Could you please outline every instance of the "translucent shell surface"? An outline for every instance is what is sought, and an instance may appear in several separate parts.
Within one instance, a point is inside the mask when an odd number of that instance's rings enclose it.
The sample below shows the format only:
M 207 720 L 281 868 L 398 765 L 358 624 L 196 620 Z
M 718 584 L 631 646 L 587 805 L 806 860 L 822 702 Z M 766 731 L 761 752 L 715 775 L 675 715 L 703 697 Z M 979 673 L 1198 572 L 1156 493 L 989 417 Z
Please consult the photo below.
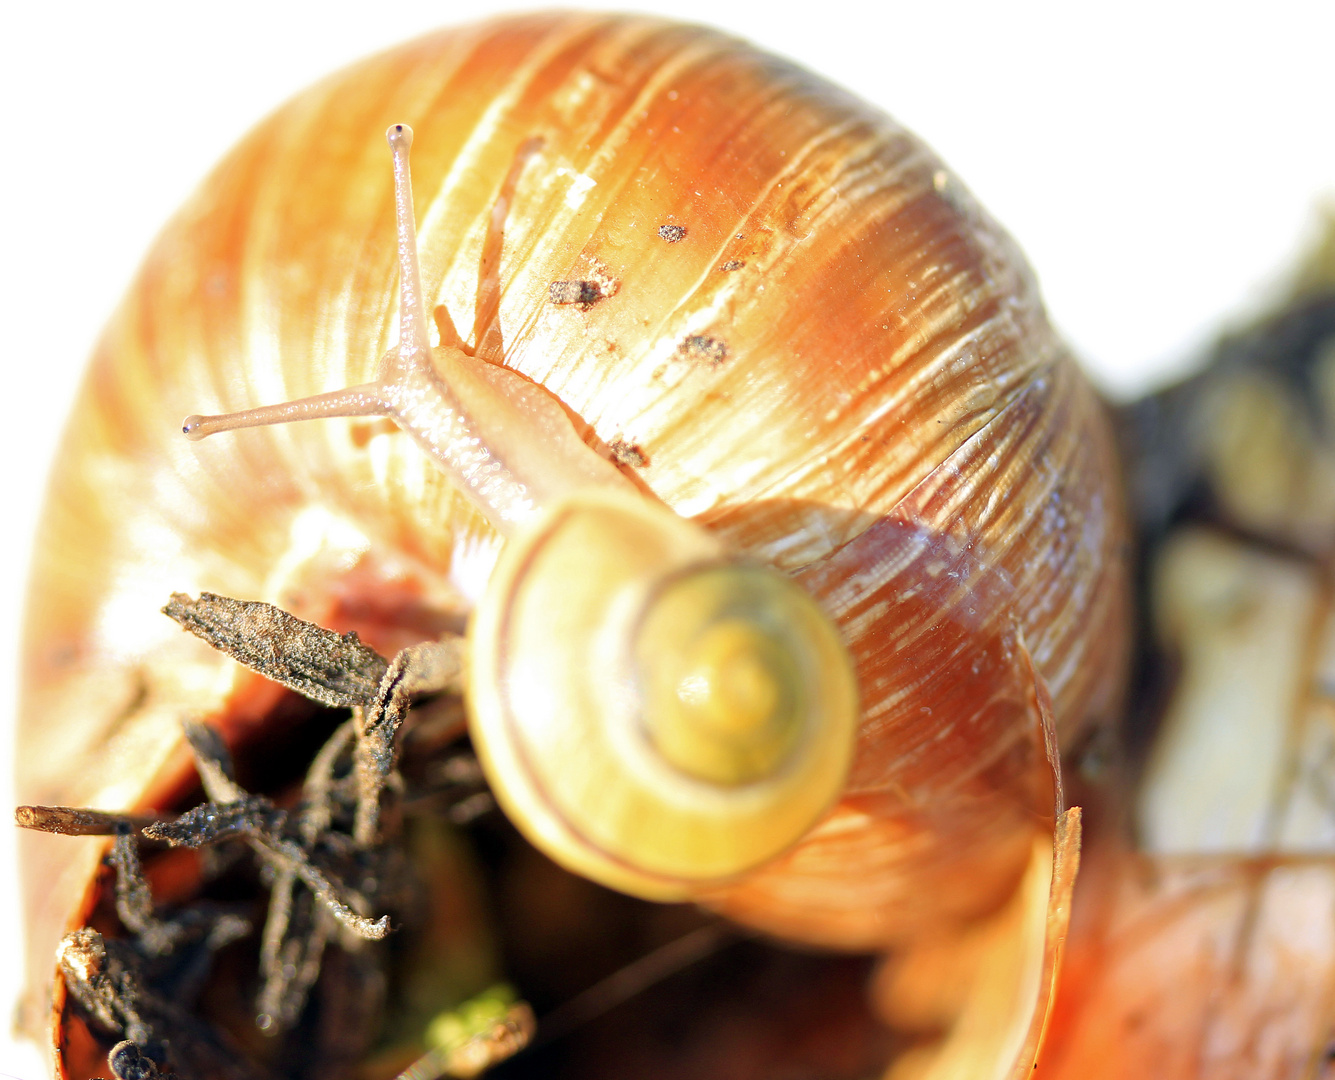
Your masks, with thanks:
M 236 744 L 255 738 L 279 692 L 180 633 L 157 611 L 171 592 L 205 590 L 276 603 L 305 618 L 358 633 L 384 652 L 462 624 L 485 589 L 500 541 L 406 438 L 376 422 L 338 421 L 268 428 L 195 446 L 180 439 L 180 417 L 296 398 L 365 382 L 397 333 L 393 194 L 380 133 L 397 120 L 416 129 L 414 176 L 427 304 L 444 307 L 471 351 L 540 383 L 561 400 L 583 434 L 672 510 L 707 527 L 729 551 L 789 573 L 837 621 L 856 667 L 862 704 L 861 734 L 843 798 L 800 846 L 704 897 L 725 912 L 783 934 L 851 947 L 880 944 L 997 906 L 1026 869 L 1038 826 L 1033 786 L 1047 767 L 1035 738 L 1035 678 L 1048 683 L 1062 739 L 1116 706 L 1126 651 L 1124 524 L 1104 412 L 1048 325 L 1031 276 L 1010 242 L 933 155 L 885 116 L 799 69 L 714 32 L 643 18 L 564 14 L 509 19 L 427 37 L 338 74 L 289 103 L 248 135 L 165 230 L 96 352 L 56 467 L 32 579 L 19 749 L 21 801 L 116 808 L 164 804 L 190 779 L 179 720 L 205 718 Z M 44 987 L 58 936 L 79 908 L 100 856 L 97 842 L 25 835 L 30 972 Z M 487 244 L 494 207 L 504 215 L 502 243 Z

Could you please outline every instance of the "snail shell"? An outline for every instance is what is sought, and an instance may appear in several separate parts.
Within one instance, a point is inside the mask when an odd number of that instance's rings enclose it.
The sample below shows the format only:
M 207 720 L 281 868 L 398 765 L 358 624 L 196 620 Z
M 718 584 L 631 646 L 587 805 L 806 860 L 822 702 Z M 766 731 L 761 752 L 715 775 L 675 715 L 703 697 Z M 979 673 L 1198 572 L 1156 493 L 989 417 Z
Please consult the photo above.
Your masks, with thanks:
M 736 879 L 687 891 L 733 916 L 776 933 L 845 947 L 883 944 L 996 907 L 1025 869 L 1036 825 L 1032 787 L 1047 767 L 1034 743 L 1034 669 L 1048 685 L 1062 739 L 1117 707 L 1126 647 L 1124 520 L 1104 411 L 1047 323 L 1032 277 L 1011 243 L 929 150 L 883 115 L 795 67 L 710 31 L 643 18 L 561 14 L 514 18 L 428 37 L 363 63 L 305 93 L 264 122 L 225 160 L 163 233 L 96 351 L 55 469 L 32 578 L 19 747 L 21 801 L 119 808 L 165 804 L 188 780 L 179 719 L 202 717 L 239 745 L 258 737 L 278 692 L 178 632 L 156 613 L 168 592 L 206 590 L 275 602 L 310 620 L 359 633 L 384 652 L 463 622 L 485 590 L 501 541 L 488 523 L 404 436 L 360 420 L 267 428 L 194 446 L 179 439 L 179 417 L 323 394 L 366 382 L 395 337 L 396 258 L 391 180 L 378 134 L 398 119 L 413 125 L 424 298 L 444 309 L 470 352 L 539 383 L 562 404 L 589 445 L 619 459 L 636 484 L 745 560 L 789 574 L 837 624 L 854 662 L 862 705 L 859 737 L 841 800 L 799 845 Z M 59 932 L 78 914 L 99 855 L 97 844 L 25 835 L 30 971 L 44 983 Z M 488 245 L 496 206 L 504 215 L 503 244 Z

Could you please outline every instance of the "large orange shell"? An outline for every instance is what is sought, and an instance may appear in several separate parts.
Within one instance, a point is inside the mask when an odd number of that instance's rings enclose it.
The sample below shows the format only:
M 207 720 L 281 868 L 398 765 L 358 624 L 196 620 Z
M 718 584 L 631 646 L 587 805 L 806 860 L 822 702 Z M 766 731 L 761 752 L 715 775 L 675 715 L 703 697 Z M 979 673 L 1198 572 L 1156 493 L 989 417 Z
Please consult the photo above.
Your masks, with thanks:
M 927 148 L 883 115 L 795 67 L 710 31 L 643 18 L 568 14 L 508 19 L 424 38 L 335 75 L 273 114 L 226 159 L 164 232 L 95 354 L 56 466 L 32 577 L 19 748 L 19 800 L 116 808 L 157 804 L 188 775 L 178 722 L 202 716 L 239 741 L 261 722 L 274 693 L 157 615 L 169 592 L 204 590 L 271 601 L 389 649 L 465 616 L 497 542 L 404 437 L 363 423 L 331 422 L 245 432 L 192 446 L 178 435 L 182 415 L 236 409 L 361 383 L 396 337 L 391 178 L 380 133 L 395 120 L 415 127 L 414 175 L 426 290 L 471 337 L 487 218 L 519 146 L 537 134 L 546 142 L 521 175 L 505 224 L 495 320 L 483 320 L 472 344 L 546 385 L 608 445 L 620 445 L 657 496 L 743 552 L 797 574 L 840 621 L 857 661 L 866 718 L 848 793 L 829 819 L 786 858 L 708 898 L 727 913 L 777 932 L 840 945 L 877 945 L 996 906 L 1022 874 L 1032 846 L 1036 749 L 1027 651 L 1051 690 L 1062 737 L 1116 706 L 1126 651 L 1125 527 L 1104 411 L 1048 325 L 1031 276 L 1012 244 Z M 28 835 L 24 836 L 30 981 L 45 988 L 58 935 L 78 915 L 100 850 L 96 842 Z M 585 310 L 548 303 L 550 282 L 595 277 L 617 282 L 616 293 Z

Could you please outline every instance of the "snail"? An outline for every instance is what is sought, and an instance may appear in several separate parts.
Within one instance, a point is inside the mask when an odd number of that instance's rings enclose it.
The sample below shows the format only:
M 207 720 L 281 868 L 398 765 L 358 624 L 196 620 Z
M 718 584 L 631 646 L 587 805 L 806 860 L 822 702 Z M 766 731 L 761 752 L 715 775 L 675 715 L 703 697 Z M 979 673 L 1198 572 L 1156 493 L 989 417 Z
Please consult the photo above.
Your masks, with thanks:
M 54 473 L 33 580 L 19 745 L 21 801 L 131 810 L 170 807 L 192 778 L 179 720 L 204 718 L 239 752 L 258 745 L 280 692 L 176 631 L 156 614 L 167 592 L 207 590 L 271 602 L 389 652 L 468 623 L 473 730 L 499 801 L 555 860 L 642 896 L 693 900 L 770 934 L 841 948 L 878 948 L 959 925 L 1002 906 L 1026 872 L 1035 835 L 1051 829 L 1041 713 L 1064 743 L 1118 710 L 1127 648 L 1125 537 L 1118 472 L 1103 408 L 1045 319 L 1032 277 L 1010 241 L 922 144 L 874 110 L 792 66 L 706 30 L 641 18 L 553 14 L 514 18 L 422 39 L 312 89 L 251 133 L 168 228 L 98 349 Z M 102 849 L 97 842 L 26 836 L 32 978 L 45 985 L 58 935 L 87 910 Z M 186 443 L 178 418 L 313 398 L 357 415 Z M 402 122 L 415 130 L 417 209 L 407 187 L 407 127 L 394 129 L 400 243 L 390 243 L 391 184 L 377 133 Z M 644 826 L 642 788 L 652 786 L 685 824 Z M 742 707 L 719 717 L 699 688 L 727 684 Z M 460 467 L 441 432 L 476 459 L 452 482 L 431 461 Z M 660 715 L 628 697 L 648 686 L 676 704 Z M 465 408 L 441 414 L 431 400 L 441 383 Z M 248 419 L 313 416 L 319 406 L 292 405 Z M 662 643 L 697 619 L 693 651 Z M 420 282 L 410 257 L 414 208 L 420 225 Z M 535 689 L 538 677 L 573 695 L 553 703 Z M 411 439 L 365 417 L 391 411 Z M 520 704 L 538 717 L 515 739 Z M 220 422 L 192 417 L 186 429 L 207 434 Z M 631 720 L 602 728 L 605 704 Z M 759 641 L 742 607 L 774 634 Z
M 645 500 L 612 464 L 581 442 L 558 400 L 501 366 L 478 361 L 456 344 L 431 348 L 426 333 L 408 167 L 412 130 L 398 123 L 387 132 L 394 154 L 400 261 L 400 342 L 382 358 L 375 382 L 311 398 L 222 416 L 187 416 L 182 432 L 195 439 L 226 430 L 314 418 L 389 416 L 431 457 L 508 542 L 473 619 L 470 675 L 471 735 L 510 814 L 553 856 L 602 883 L 656 899 L 683 899 L 694 882 L 731 878 L 787 850 L 826 811 L 844 785 L 858 719 L 855 678 L 837 631 L 805 594 L 777 573 L 724 561 L 722 548 L 710 533 Z M 441 339 L 460 340 L 442 314 Z M 551 767 L 581 758 L 587 770 Z

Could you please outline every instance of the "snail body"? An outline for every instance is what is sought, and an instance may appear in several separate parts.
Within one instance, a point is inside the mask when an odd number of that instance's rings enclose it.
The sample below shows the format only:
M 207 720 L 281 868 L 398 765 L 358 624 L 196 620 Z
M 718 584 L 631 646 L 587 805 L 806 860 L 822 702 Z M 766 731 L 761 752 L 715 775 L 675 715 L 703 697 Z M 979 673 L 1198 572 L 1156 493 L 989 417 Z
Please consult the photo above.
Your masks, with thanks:
M 473 619 L 472 699 L 488 701 L 508 622 L 490 613 L 528 603 L 507 563 L 573 505 L 665 520 L 688 536 L 678 567 L 755 566 L 836 627 L 851 660 L 860 712 L 856 745 L 832 769 L 847 778 L 834 804 L 819 794 L 800 812 L 807 835 L 693 872 L 662 857 L 638 892 L 699 900 L 757 927 L 801 940 L 851 947 L 880 946 L 996 908 L 1025 871 L 1046 769 L 1034 702 L 1051 694 L 1057 734 L 1064 741 L 1117 707 L 1126 647 L 1124 526 L 1112 445 L 1101 406 L 1045 320 L 1032 278 L 1008 239 L 922 144 L 880 114 L 794 67 L 708 31 L 639 18 L 553 14 L 511 19 L 422 39 L 317 86 L 255 129 L 166 230 L 96 352 L 54 473 L 31 590 L 19 752 L 21 801 L 131 809 L 167 805 L 189 780 L 179 718 L 205 718 L 236 746 L 259 739 L 278 692 L 177 632 L 155 613 L 168 592 L 205 590 L 266 600 L 390 651 Z M 196 445 L 179 438 L 180 416 L 348 393 L 377 379 L 377 360 L 413 336 L 472 371 L 482 418 L 490 395 L 521 404 L 496 441 L 541 471 L 558 460 L 559 481 L 535 501 L 471 500 L 406 437 L 365 418 L 262 428 Z M 100 855 L 96 843 L 27 836 L 30 971 L 44 983 L 57 938 L 85 900 Z M 378 133 L 401 119 L 414 127 L 421 254 L 419 315 L 399 310 L 400 252 L 388 223 L 394 196 Z M 711 768 L 711 782 L 748 790 L 753 776 L 735 761 Z M 520 810 L 542 800 L 493 780 L 503 805 Z M 675 779 L 674 799 L 701 796 L 705 781 Z M 572 825 L 523 825 L 543 842 Z M 441 344 L 429 344 L 424 310 L 435 311 Z M 507 752 L 483 750 L 500 773 Z

